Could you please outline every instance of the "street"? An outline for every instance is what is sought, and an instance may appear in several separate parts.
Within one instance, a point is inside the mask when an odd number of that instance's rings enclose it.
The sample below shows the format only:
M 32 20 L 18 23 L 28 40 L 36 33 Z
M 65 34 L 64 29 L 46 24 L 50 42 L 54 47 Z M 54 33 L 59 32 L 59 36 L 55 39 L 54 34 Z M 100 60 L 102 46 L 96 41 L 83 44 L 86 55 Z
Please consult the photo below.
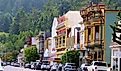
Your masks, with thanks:
M 33 70 L 26 68 L 27 69 L 20 67 L 9 66 L 5 66 L 4 69 L 4 71 L 42 71 L 40 70 Z

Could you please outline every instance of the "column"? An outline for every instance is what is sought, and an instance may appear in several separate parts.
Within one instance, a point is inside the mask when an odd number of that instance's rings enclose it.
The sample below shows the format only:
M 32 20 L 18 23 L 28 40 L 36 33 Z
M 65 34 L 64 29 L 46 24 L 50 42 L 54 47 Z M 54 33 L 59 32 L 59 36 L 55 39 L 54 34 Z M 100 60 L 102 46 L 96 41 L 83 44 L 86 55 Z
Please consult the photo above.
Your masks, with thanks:
M 118 71 L 120 71 L 120 59 L 119 54 L 118 57 Z M 118 47 L 118 54 L 120 53 L 120 49 Z

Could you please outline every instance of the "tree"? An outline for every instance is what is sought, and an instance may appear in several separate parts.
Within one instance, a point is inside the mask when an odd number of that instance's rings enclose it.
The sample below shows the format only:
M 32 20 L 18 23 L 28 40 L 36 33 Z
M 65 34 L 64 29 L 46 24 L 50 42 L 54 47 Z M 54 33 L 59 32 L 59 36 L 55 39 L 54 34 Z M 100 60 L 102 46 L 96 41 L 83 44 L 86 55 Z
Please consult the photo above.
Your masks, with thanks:
M 120 29 L 121 25 L 121 12 L 119 12 L 117 16 L 117 18 L 120 20 L 117 22 L 113 22 L 116 24 L 114 25 L 110 25 L 110 27 L 111 27 L 113 31 L 112 36 L 113 34 L 113 42 L 118 42 L 116 43 L 121 44 L 121 40 L 120 42 L 121 38 L 121 27 Z
M 69 51 L 62 55 L 64 56 L 61 57 L 62 63 L 67 63 L 67 62 L 71 63 L 75 63 L 77 67 L 79 64 L 79 55 L 80 55 L 79 51 L 75 50 L 77 51 Z
M 37 48 L 35 46 L 31 46 L 24 49 L 24 56 L 25 54 L 24 58 L 25 56 L 25 61 L 30 63 L 31 61 L 35 61 L 39 59 L 39 55 L 37 51 Z
M 18 52 L 16 51 L 11 51 L 13 52 L 8 52 L 3 55 L 2 57 L 2 61 L 12 62 L 17 60 L 17 58 Z

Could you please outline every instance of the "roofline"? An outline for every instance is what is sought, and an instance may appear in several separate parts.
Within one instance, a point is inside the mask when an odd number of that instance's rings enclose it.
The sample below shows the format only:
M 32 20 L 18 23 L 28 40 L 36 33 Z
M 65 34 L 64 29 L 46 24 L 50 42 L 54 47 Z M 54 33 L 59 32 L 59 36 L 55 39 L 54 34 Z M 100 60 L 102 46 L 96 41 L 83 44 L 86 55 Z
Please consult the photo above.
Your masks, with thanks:
M 108 47 L 113 48 L 121 46 L 121 45 L 112 45 Z
M 109 9 L 105 10 L 105 12 L 111 12 L 109 11 L 114 12 L 121 12 L 121 10 L 107 10 Z

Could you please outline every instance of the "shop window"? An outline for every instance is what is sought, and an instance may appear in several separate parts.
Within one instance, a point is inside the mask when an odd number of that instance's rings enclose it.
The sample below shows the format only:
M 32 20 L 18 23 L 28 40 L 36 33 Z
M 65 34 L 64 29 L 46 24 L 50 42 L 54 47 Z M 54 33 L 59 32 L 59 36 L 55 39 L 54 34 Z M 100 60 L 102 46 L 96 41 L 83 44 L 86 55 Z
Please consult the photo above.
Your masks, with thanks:
M 100 51 L 98 51 L 98 58 L 102 58 L 102 52 Z
M 97 60 L 97 52 L 95 50 L 94 59 L 96 62 Z

